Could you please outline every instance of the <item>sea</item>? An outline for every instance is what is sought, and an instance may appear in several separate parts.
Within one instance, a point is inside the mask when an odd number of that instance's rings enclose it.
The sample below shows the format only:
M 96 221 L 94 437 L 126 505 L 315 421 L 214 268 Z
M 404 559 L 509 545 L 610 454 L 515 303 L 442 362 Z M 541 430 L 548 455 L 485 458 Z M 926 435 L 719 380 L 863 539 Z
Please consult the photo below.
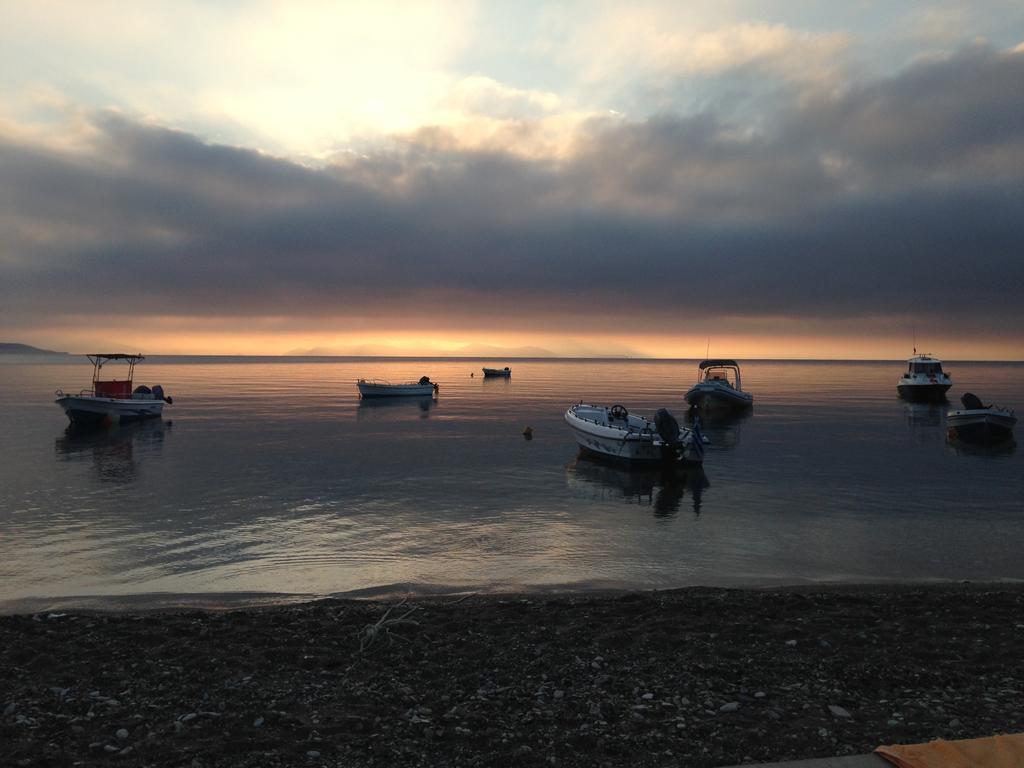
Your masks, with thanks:
M 754 409 L 744 416 L 701 423 L 709 439 L 703 471 L 631 471 L 580 456 L 563 414 L 572 403 L 618 404 L 648 417 L 663 406 L 685 423 L 684 392 L 697 378 L 696 360 L 150 357 L 137 367 L 135 384 L 161 384 L 173 400 L 159 420 L 83 432 L 71 430 L 53 394 L 88 387 L 92 368 L 83 357 L 5 358 L 0 365 L 0 613 L 87 607 L 226 606 L 324 597 L 536 592 L 898 582 L 1017 581 L 1024 579 L 1024 452 L 1012 444 L 984 450 L 948 440 L 944 416 L 966 390 L 1003 406 L 1024 408 L 1024 363 L 946 362 L 954 382 L 948 405 L 910 404 L 897 398 L 896 384 L 904 361 L 741 361 L 743 387 L 755 395 Z M 359 400 L 356 379 L 416 380 L 424 374 L 440 384 L 436 399 Z M 482 378 L 482 366 L 512 367 L 509 379 Z

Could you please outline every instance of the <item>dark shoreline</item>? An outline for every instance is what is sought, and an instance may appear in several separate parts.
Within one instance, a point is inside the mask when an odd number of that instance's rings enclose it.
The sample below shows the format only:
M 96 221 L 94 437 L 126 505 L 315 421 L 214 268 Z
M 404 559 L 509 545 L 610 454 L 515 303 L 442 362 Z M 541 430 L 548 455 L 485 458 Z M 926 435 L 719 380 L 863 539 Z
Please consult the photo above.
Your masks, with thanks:
M 0 617 L 0 765 L 259 766 L 519 765 L 710 766 L 862 753 L 880 744 L 976 737 L 1024 729 L 1024 585 L 994 584 L 811 586 L 758 589 L 697 588 L 657 592 L 508 595 L 418 598 L 397 609 L 397 601 L 341 600 L 226 610 L 43 613 Z M 414 608 L 405 623 L 389 623 Z

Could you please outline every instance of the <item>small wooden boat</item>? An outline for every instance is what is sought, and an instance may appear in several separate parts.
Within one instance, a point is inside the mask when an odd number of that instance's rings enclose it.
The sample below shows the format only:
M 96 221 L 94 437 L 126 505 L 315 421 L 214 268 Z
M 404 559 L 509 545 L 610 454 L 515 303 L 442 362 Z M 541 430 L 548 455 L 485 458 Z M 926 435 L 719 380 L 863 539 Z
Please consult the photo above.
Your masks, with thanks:
M 359 379 L 356 384 L 362 398 L 377 397 L 392 397 L 431 396 L 439 390 L 439 385 L 430 381 L 429 377 L 423 376 L 417 382 L 397 383 L 392 383 L 388 381 Z
M 1012 440 L 1013 430 L 1017 420 L 1013 411 L 993 405 L 984 405 L 976 395 L 968 392 L 960 398 L 964 408 L 947 412 L 947 434 L 950 439 L 957 439 L 969 442 L 992 444 Z
M 73 395 L 57 389 L 55 402 L 64 410 L 72 423 L 81 426 L 118 423 L 160 417 L 164 405 L 173 402 L 160 385 L 133 387 L 134 366 L 145 358 L 140 354 L 109 353 L 105 354 L 93 353 L 86 356 L 93 364 L 92 387 Z M 103 366 L 112 361 L 122 361 L 128 364 L 127 378 L 123 379 L 100 379 Z
M 708 410 L 739 410 L 751 407 L 753 402 L 753 395 L 741 389 L 741 378 L 739 365 L 733 360 L 719 359 L 715 360 L 703 360 L 698 367 L 698 382 L 685 395 L 685 399 L 691 406 Z
M 510 377 L 511 373 L 511 369 L 507 366 L 502 369 L 498 369 L 485 367 L 481 368 L 485 377 Z
M 897 387 L 900 397 L 917 402 L 944 402 L 946 398 L 946 393 L 952 385 L 951 377 L 943 371 L 941 361 L 926 354 L 916 355 L 908 360 L 908 368 L 898 382 Z
M 659 409 L 652 420 L 640 416 L 630 415 L 625 407 L 617 404 L 609 407 L 581 403 L 571 406 L 564 416 L 582 450 L 602 458 L 621 461 L 632 464 L 702 464 L 706 440 L 700 431 L 699 420 L 690 428 L 682 427 L 666 409 Z

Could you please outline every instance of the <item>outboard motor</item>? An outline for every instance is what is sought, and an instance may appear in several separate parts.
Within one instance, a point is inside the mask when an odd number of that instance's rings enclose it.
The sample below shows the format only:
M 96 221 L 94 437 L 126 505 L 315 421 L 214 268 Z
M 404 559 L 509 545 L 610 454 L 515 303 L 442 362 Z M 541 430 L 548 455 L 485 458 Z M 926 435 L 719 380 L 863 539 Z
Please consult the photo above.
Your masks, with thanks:
M 985 409 L 986 407 L 978 397 L 972 393 L 966 392 L 961 396 L 961 401 L 965 409 L 970 410 L 974 410 Z
M 419 380 L 418 384 L 422 385 L 431 384 L 430 380 L 428 376 L 422 376 Z
M 674 445 L 679 443 L 679 438 L 680 428 L 678 422 L 667 409 L 661 408 L 656 411 L 654 418 L 654 423 L 659 435 L 664 442 L 669 445 Z
M 164 391 L 161 385 L 154 385 L 151 391 L 155 398 L 164 400 L 168 405 L 173 403 L 172 397 L 164 395 Z

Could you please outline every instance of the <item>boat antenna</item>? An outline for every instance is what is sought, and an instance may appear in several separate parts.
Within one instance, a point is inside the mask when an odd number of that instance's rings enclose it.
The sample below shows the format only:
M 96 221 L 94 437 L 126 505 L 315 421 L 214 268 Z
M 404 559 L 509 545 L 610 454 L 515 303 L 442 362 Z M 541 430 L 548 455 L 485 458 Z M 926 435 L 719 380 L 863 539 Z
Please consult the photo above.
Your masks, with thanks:
M 913 349 L 914 357 L 917 354 L 916 349 L 916 326 L 912 326 Z
M 707 343 L 705 359 L 709 359 L 710 339 L 708 336 Z

